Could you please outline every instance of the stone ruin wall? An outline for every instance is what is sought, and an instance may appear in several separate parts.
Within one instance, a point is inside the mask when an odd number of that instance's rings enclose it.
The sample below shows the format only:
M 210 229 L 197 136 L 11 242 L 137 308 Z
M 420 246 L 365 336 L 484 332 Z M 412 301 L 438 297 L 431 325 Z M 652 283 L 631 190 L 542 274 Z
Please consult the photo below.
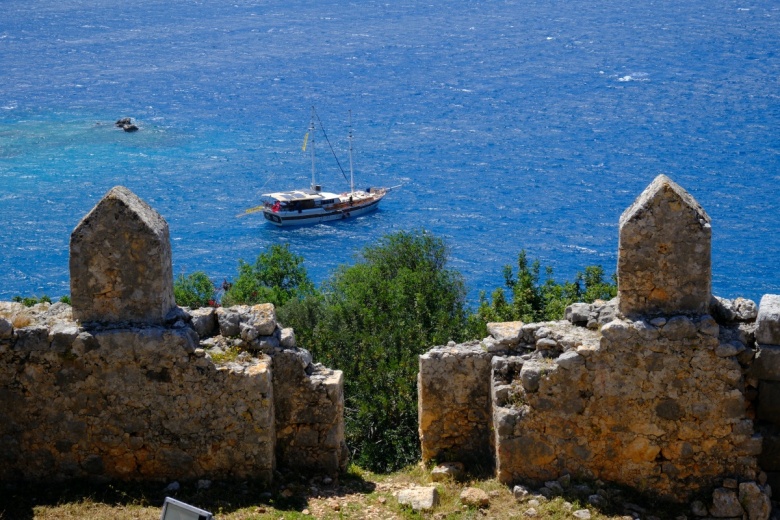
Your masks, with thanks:
M 756 430 L 763 438 L 763 448 L 758 460 L 760 467 L 770 475 L 770 480 L 775 489 L 780 489 L 780 295 L 765 295 L 760 303 L 755 333 L 756 349 L 752 365 L 747 374 L 748 395 L 754 407 Z
M 494 467 L 498 478 L 505 483 L 541 484 L 568 475 L 575 479 L 598 480 L 625 485 L 651 495 L 679 502 L 716 490 L 713 500 L 738 499 L 735 490 L 718 488 L 725 480 L 748 483 L 757 480 L 768 497 L 771 484 L 780 489 L 780 336 L 780 296 L 765 295 L 758 307 L 748 299 L 725 300 L 710 295 L 710 219 L 690 195 L 665 176 L 659 176 L 624 214 L 621 220 L 617 299 L 569 306 L 565 321 L 529 324 L 517 323 L 488 324 L 490 336 L 481 341 L 436 347 L 420 357 L 419 398 L 420 434 L 424 461 L 461 461 L 481 468 Z
M 342 374 L 312 362 L 309 352 L 296 348 L 293 330 L 279 328 L 272 304 L 188 311 L 174 305 L 167 224 L 157 213 L 128 190 L 120 187 L 111 190 L 75 229 L 71 238 L 71 291 L 73 307 L 59 302 L 27 308 L 18 303 L 0 302 L 0 481 L 82 478 L 141 480 L 249 477 L 270 481 L 277 466 L 334 473 L 344 468 L 348 457 L 344 440 Z M 214 362 L 221 357 L 237 348 L 242 351 L 230 361 Z
M 418 375 L 418 408 L 422 455 L 423 461 L 434 460 L 458 461 L 476 466 L 484 465 L 492 466 L 490 381 L 492 353 L 483 350 L 479 344 L 452 345 L 436 348 L 421 356 Z
M 622 483 L 638 489 L 655 491 L 676 499 L 683 499 L 719 474 L 753 481 L 756 477 L 756 455 L 760 452 L 761 438 L 753 435 L 753 423 L 746 415 L 739 363 L 733 358 L 717 356 L 718 342 L 712 320 L 693 321 L 684 316 L 673 317 L 665 324 L 650 327 L 616 319 L 602 327 L 600 339 L 577 346 L 566 352 L 553 352 L 550 358 L 523 359 L 523 355 L 495 358 L 493 365 L 494 416 L 498 477 L 506 483 L 527 478 L 538 481 L 555 480 L 565 472 L 577 477 Z M 535 333 L 555 341 L 568 337 L 565 328 L 555 324 L 537 329 Z

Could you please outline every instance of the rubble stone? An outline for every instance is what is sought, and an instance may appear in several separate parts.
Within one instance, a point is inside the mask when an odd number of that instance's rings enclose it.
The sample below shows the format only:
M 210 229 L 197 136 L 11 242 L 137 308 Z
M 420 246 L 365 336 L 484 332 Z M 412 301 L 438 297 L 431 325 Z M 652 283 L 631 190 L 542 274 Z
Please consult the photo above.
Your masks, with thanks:
M 758 484 L 754 482 L 744 482 L 739 484 L 739 501 L 747 515 L 748 520 L 767 520 L 772 512 L 771 498 L 766 493 L 762 491 Z
M 168 227 L 163 218 L 125 187 L 114 187 L 77 226 L 71 236 L 71 295 L 74 305 L 41 303 L 28 308 L 14 302 L 0 302 L 0 481 L 96 477 L 102 479 L 195 479 L 202 476 L 252 478 L 271 481 L 277 462 L 292 468 L 334 473 L 345 469 L 348 454 L 344 440 L 343 374 L 313 363 L 310 352 L 295 347 L 293 330 L 280 331 L 272 304 L 188 311 L 174 304 Z
M 564 318 L 565 319 L 573 324 L 579 324 L 583 325 L 589 322 L 592 305 L 585 303 L 575 303 L 570 305 L 565 309 Z
M 755 306 L 750 300 L 710 298 L 710 247 L 711 233 L 709 217 L 690 195 L 665 176 L 659 176 L 622 216 L 618 270 L 620 286 L 618 299 L 569 306 L 567 321 L 522 324 L 517 345 L 503 351 L 490 351 L 485 345 L 473 344 L 439 346 L 422 356 L 419 379 L 420 433 L 424 460 L 455 455 L 460 461 L 494 462 L 498 479 L 503 482 L 552 482 L 565 475 L 601 480 L 639 489 L 656 497 L 683 502 L 728 478 L 740 483 L 758 478 L 758 455 L 770 471 L 764 479 L 770 484 L 780 480 L 780 464 L 767 455 L 779 437 L 773 417 L 777 417 L 775 381 L 780 379 L 780 345 L 756 344 Z M 596 504 L 604 503 L 606 495 L 572 486 L 572 491 Z M 546 486 L 539 491 L 552 496 L 558 486 Z M 486 445 L 494 448 L 491 460 L 484 456 Z M 480 425 L 486 411 L 492 414 L 489 423 Z M 475 370 L 473 358 L 488 360 Z M 488 365 L 490 381 L 488 389 L 483 388 Z M 714 500 L 726 512 L 722 494 Z M 582 323 L 587 312 L 586 329 L 570 322 Z M 753 418 L 763 427 L 755 431 Z
M 722 488 L 718 488 L 713 491 L 712 499 L 712 503 L 709 509 L 710 514 L 715 517 L 721 518 L 726 517 L 741 517 L 744 512 L 738 498 L 737 493 L 733 490 Z
M 524 486 L 520 485 L 516 485 L 513 489 L 513 495 L 515 499 L 519 501 L 523 501 L 527 499 L 530 495 L 530 491 Z
M 487 323 L 487 328 L 488 332 L 496 341 L 501 346 L 516 346 L 519 342 L 520 333 L 523 323 L 519 321 L 513 322 Z
M 472 487 L 468 487 L 463 489 L 460 495 L 460 500 L 462 504 L 471 507 L 477 507 L 479 508 L 488 506 L 490 501 L 489 496 L 484 490 Z
M 208 337 L 199 344 L 199 334 L 189 327 L 123 326 L 84 330 L 76 322 L 51 317 L 72 315 L 60 306 L 21 309 L 0 302 L 0 312 L 28 312 L 32 323 L 18 330 L 7 348 L 0 351 L 0 482 L 11 475 L 25 479 L 94 477 L 123 479 L 196 478 L 204 476 L 249 477 L 270 480 L 276 465 L 335 474 L 345 468 L 348 454 L 344 440 L 342 373 L 312 363 L 311 353 L 301 349 L 272 350 L 272 356 L 245 352 L 252 346 L 238 338 Z M 243 351 L 237 358 L 215 364 L 207 353 L 223 354 L 236 346 Z M 223 314 L 241 316 L 247 309 L 227 308 Z M 40 428 L 41 421 L 58 428 Z
M 200 337 L 204 339 L 213 336 L 217 329 L 216 310 L 212 307 L 204 307 L 189 311 L 191 318 L 191 322 L 194 329 Z
M 416 511 L 423 511 L 433 509 L 439 502 L 439 496 L 436 487 L 417 487 L 406 489 L 399 491 L 397 499 L 400 505 L 407 505 Z
M 452 479 L 456 480 L 462 477 L 464 470 L 464 465 L 459 462 L 446 462 L 436 466 L 431 472 L 431 477 L 434 482 L 444 481 L 448 479 Z

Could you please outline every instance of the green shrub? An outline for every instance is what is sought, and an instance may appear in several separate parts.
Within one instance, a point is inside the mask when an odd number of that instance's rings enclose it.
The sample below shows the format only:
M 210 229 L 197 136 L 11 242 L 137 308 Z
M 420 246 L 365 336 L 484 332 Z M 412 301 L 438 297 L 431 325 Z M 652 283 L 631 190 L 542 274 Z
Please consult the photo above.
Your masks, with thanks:
M 273 244 L 258 256 L 254 264 L 250 264 L 239 259 L 238 276 L 223 296 L 222 304 L 226 306 L 241 304 L 272 303 L 278 307 L 282 306 L 290 300 L 304 297 L 314 293 L 314 285 L 310 280 L 303 264 L 304 258 L 291 252 L 288 245 Z
M 174 282 L 174 294 L 177 305 L 194 309 L 209 306 L 215 304 L 215 294 L 216 290 L 214 285 L 204 271 L 197 271 L 189 275 L 180 274 Z
M 578 272 L 573 282 L 556 283 L 552 277 L 553 271 L 551 267 L 545 267 L 546 279 L 540 284 L 541 265 L 538 259 L 529 264 L 526 253 L 523 249 L 518 256 L 516 274 L 511 265 L 506 265 L 503 271 L 506 289 L 512 298 L 507 298 L 504 288 L 496 288 L 491 295 L 492 301 L 488 300 L 484 292 L 480 296 L 480 304 L 475 318 L 472 318 L 473 327 L 482 326 L 487 322 L 500 321 L 516 321 L 533 322 L 563 319 L 566 306 L 576 302 L 592 302 L 598 299 L 611 299 L 618 293 L 614 274 L 612 283 L 604 280 L 604 269 L 600 266 L 587 266 L 583 272 Z
M 59 302 L 65 303 L 69 305 L 71 304 L 71 299 L 69 295 L 62 295 L 64 296 L 60 297 Z
M 51 298 L 44 294 L 39 298 L 34 296 L 32 297 L 22 297 L 18 295 L 12 297 L 12 301 L 20 303 L 27 307 L 31 307 L 39 303 L 51 303 Z

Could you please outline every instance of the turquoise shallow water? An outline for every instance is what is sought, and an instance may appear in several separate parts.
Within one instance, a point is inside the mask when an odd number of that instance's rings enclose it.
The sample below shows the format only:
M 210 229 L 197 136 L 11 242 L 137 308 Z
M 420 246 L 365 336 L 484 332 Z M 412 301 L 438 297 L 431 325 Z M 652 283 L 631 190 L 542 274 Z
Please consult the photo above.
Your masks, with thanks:
M 623 1 L 445 2 L 259 2 L 138 1 L 121 7 L 109 2 L 4 0 L 0 30 L 0 298 L 41 293 L 57 296 L 68 292 L 67 247 L 70 231 L 110 187 L 122 183 L 153 205 L 169 221 L 176 273 L 203 269 L 218 281 L 235 273 L 237 258 L 252 259 L 268 244 L 285 241 L 306 258 L 309 271 L 317 282 L 385 232 L 422 227 L 443 236 L 452 248 L 452 265 L 465 274 L 473 303 L 479 292 L 501 284 L 501 266 L 513 262 L 520 248 L 555 268 L 556 277 L 570 278 L 585 265 L 598 263 L 615 270 L 618 216 L 659 172 L 668 174 L 695 196 L 713 219 L 713 286 L 717 295 L 753 297 L 780 290 L 780 187 L 780 56 L 780 7 L 772 2 L 675 0 L 628 5 Z M 308 185 L 308 160 L 299 149 L 314 104 L 344 162 L 347 110 L 352 110 L 359 186 L 404 184 L 375 214 L 350 222 L 281 231 L 264 224 L 259 215 L 235 218 L 267 189 L 286 189 Z M 338 192 L 346 188 L 333 160 L 321 153 L 324 186 Z M 111 126 L 115 118 L 135 117 L 142 131 L 127 135 Z

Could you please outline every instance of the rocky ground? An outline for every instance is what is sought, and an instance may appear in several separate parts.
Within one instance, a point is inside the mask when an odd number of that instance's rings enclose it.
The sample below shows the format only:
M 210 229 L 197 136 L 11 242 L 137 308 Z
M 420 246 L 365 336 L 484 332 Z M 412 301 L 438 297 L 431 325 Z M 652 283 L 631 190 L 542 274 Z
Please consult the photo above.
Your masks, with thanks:
M 458 480 L 445 476 L 440 480 L 425 468 L 416 467 L 387 475 L 378 475 L 354 467 L 341 477 L 309 476 L 279 473 L 276 483 L 269 489 L 251 481 L 233 482 L 176 482 L 140 485 L 109 483 L 93 483 L 29 485 L 4 485 L 0 493 L 0 520 L 49 519 L 86 519 L 90 520 L 127 519 L 160 519 L 160 507 L 165 496 L 171 496 L 211 511 L 217 520 L 324 519 L 514 519 L 535 519 L 652 520 L 709 518 L 700 509 L 703 504 L 662 505 L 598 483 L 550 483 L 543 488 L 527 490 L 507 487 L 495 480 L 464 477 Z M 425 504 L 435 495 L 435 504 Z

